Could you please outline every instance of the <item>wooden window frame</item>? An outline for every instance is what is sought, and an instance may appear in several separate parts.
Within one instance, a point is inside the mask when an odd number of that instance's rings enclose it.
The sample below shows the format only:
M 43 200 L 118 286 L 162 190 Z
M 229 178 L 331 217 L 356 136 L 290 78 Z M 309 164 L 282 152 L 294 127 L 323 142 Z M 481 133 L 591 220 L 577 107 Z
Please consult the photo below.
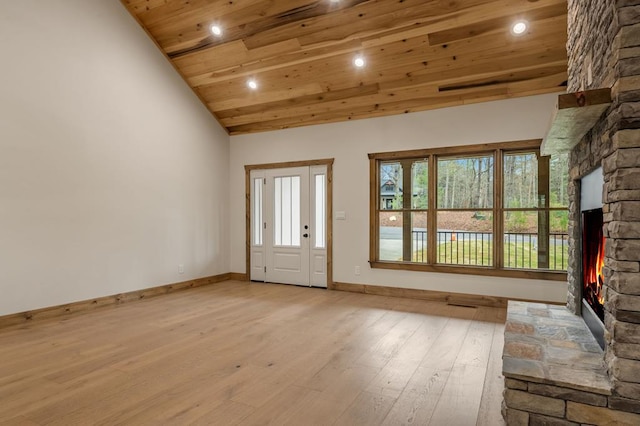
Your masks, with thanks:
M 518 211 L 525 210 L 545 213 L 548 219 L 552 211 L 562 211 L 567 209 L 549 207 L 548 180 L 543 189 L 546 193 L 544 206 L 530 209 L 505 209 L 503 201 L 503 154 L 515 152 L 539 152 L 542 139 L 529 140 L 416 150 L 376 153 L 368 154 L 370 165 L 370 242 L 369 263 L 372 268 L 399 270 L 434 272 L 549 280 L 567 282 L 567 272 L 542 269 L 509 269 L 504 267 L 502 236 L 504 232 L 503 218 L 506 211 Z M 436 247 L 437 207 L 436 203 L 437 185 L 437 157 L 484 155 L 494 155 L 494 188 L 492 213 L 494 242 L 493 247 L 493 266 L 456 265 L 436 263 L 436 251 L 431 248 Z M 428 200 L 427 223 L 427 263 L 416 263 L 404 261 L 387 261 L 379 260 L 379 191 L 380 185 L 379 166 L 381 162 L 424 160 L 428 160 Z M 548 175 L 548 161 L 543 161 L 547 166 L 541 169 Z

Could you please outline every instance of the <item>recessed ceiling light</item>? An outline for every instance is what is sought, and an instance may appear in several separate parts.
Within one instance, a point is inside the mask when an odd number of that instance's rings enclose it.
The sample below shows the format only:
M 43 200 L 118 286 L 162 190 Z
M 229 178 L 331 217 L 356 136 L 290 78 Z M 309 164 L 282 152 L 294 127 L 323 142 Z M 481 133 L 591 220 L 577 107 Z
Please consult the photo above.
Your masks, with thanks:
M 356 67 L 361 68 L 365 66 L 365 61 L 364 57 L 360 56 L 356 56 L 353 62 Z
M 247 81 L 247 85 L 250 89 L 254 90 L 258 88 L 258 85 L 256 81 L 257 80 L 251 79 Z
M 213 24 L 215 25 L 211 25 L 210 29 L 212 34 L 216 36 L 221 36 L 222 34 L 222 30 L 220 26 Z
M 523 20 L 519 20 L 512 25 L 511 30 L 512 34 L 516 35 L 520 35 L 524 34 L 528 27 L 528 25 L 527 21 Z

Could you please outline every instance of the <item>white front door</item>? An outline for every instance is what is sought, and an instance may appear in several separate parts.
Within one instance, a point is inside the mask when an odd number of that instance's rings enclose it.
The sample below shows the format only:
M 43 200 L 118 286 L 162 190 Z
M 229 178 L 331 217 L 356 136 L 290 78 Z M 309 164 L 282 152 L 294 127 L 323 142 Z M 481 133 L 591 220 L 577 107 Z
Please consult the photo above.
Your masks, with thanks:
M 251 223 L 250 276 L 251 280 L 307 286 L 326 287 L 326 262 L 326 166 L 306 166 L 281 169 L 253 170 L 250 175 L 251 207 Z

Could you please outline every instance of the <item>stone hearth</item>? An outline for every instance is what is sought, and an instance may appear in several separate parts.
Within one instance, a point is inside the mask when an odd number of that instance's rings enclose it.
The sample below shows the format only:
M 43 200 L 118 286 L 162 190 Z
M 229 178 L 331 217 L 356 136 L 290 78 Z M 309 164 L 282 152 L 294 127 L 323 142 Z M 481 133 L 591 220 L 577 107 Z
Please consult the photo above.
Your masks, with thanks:
M 518 302 L 509 302 L 506 326 L 503 359 L 503 374 L 505 378 L 504 415 L 509 425 L 567 425 L 590 424 L 640 425 L 640 415 L 610 408 L 620 403 L 620 398 L 612 394 L 612 388 L 604 362 L 604 353 L 580 317 L 572 313 L 563 306 Z
M 568 0 L 568 35 L 569 73 L 567 92 L 611 87 L 613 103 L 596 124 L 570 152 L 570 176 L 568 297 L 566 308 L 532 304 L 510 303 L 505 341 L 505 416 L 509 424 L 640 424 L 640 0 Z M 582 279 L 581 270 L 581 235 L 580 180 L 598 167 L 602 167 L 604 178 L 602 197 L 605 245 L 604 289 L 605 331 L 604 352 L 598 352 L 584 337 L 585 326 L 580 316 Z M 561 354 L 574 361 L 563 364 Z

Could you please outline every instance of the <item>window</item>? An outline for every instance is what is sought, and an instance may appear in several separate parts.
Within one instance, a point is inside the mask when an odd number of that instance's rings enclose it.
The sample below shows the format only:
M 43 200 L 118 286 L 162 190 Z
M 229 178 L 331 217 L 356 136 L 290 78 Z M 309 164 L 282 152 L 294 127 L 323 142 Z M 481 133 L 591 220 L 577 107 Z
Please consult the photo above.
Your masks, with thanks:
M 371 241 L 370 262 L 372 267 L 557 279 L 564 280 L 567 263 L 568 196 L 567 191 L 568 176 L 567 155 L 541 157 L 539 151 L 540 141 L 516 142 L 404 152 L 371 154 Z
M 442 264 L 488 266 L 493 266 L 493 246 L 494 154 L 483 155 L 444 157 L 437 157 L 437 255 L 436 262 Z
M 426 262 L 427 245 L 426 228 L 428 205 L 428 163 L 422 159 L 412 159 L 399 162 L 381 162 L 379 169 L 379 181 L 383 183 L 379 192 L 380 202 L 380 209 L 378 213 L 379 234 L 381 238 L 379 255 L 381 260 L 393 261 L 398 260 L 410 262 Z

